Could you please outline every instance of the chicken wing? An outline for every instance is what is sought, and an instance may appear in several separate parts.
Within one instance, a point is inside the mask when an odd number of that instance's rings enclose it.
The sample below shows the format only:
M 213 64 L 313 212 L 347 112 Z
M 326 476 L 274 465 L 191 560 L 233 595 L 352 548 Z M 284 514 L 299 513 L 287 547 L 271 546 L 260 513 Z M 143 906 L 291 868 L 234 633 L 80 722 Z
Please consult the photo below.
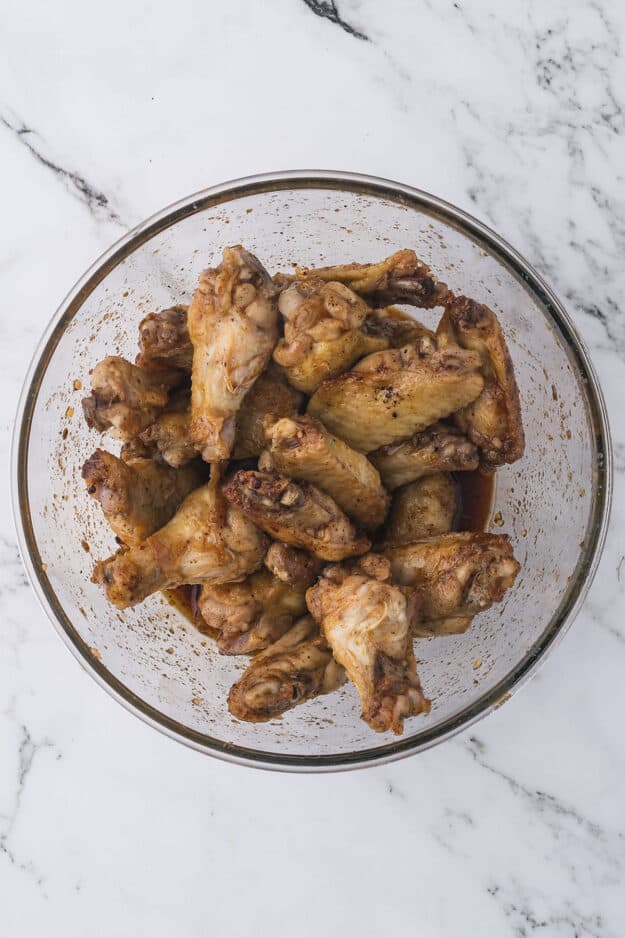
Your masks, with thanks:
M 141 433 L 139 439 L 149 448 L 153 449 L 167 465 L 178 468 L 186 465 L 197 457 L 200 451 L 198 445 L 192 442 L 189 437 L 190 425 L 190 410 L 168 410 L 159 415 L 154 422 Z
M 337 281 L 350 287 L 354 292 L 365 296 L 372 306 L 383 306 L 394 303 L 399 303 L 424 308 L 430 308 L 443 305 L 451 299 L 452 295 L 445 284 L 438 282 L 427 265 L 418 259 L 414 251 L 403 249 L 376 264 L 351 264 L 312 269 L 297 269 L 297 277 L 305 280 L 313 277 L 328 281 Z
M 236 417 L 236 432 L 233 458 L 241 459 L 259 455 L 265 446 L 265 439 L 263 421 L 269 413 L 277 418 L 290 416 L 298 412 L 304 401 L 303 395 L 288 383 L 282 369 L 270 361 L 265 371 L 259 377 L 249 392 L 245 397 Z
M 192 366 L 193 350 L 187 326 L 187 306 L 178 305 L 146 316 L 139 325 L 139 345 L 140 351 L 136 359 L 136 364 L 147 370 L 176 367 L 186 374 L 190 374 Z
M 189 466 L 179 471 L 145 458 L 133 458 L 126 461 L 98 448 L 82 467 L 82 476 L 86 483 L 88 493 L 100 503 L 104 515 L 117 537 L 128 546 L 136 546 L 168 522 L 184 498 L 204 481 L 205 475 L 200 465 Z
M 521 414 L 519 394 L 512 362 L 501 327 L 495 314 L 485 306 L 461 295 L 448 305 L 437 330 L 440 344 L 456 344 L 480 355 L 485 382 L 482 392 L 472 403 L 460 410 L 456 417 L 457 424 L 480 449 L 482 464 L 489 468 L 516 461 L 523 455 L 525 442 Z
M 294 587 L 305 589 L 312 585 L 316 580 L 322 567 L 322 561 L 308 552 L 288 545 L 281 542 L 273 542 L 268 549 L 264 562 L 267 569 L 281 581 Z
M 414 592 L 407 594 L 398 587 L 368 575 L 356 566 L 330 566 L 325 569 L 317 585 L 307 591 L 306 598 L 309 610 L 321 627 L 335 658 L 345 669 L 360 694 L 363 719 L 376 731 L 402 732 L 404 717 L 430 711 L 430 704 L 423 695 L 416 667 L 411 634 L 418 613 L 418 595 Z M 382 575 L 388 576 L 388 565 Z
M 460 431 L 451 424 L 438 423 L 426 430 L 416 434 L 410 439 L 383 447 L 369 454 L 369 459 L 378 470 L 385 486 L 391 490 L 428 475 L 442 471 L 453 472 L 475 470 L 479 464 L 478 448 Z
M 208 463 L 228 458 L 234 444 L 236 415 L 246 394 L 267 364 L 277 339 L 277 323 L 278 315 L 273 282 L 258 260 L 239 246 L 224 249 L 222 262 L 218 268 L 205 270 L 201 275 L 188 314 L 188 327 L 193 347 L 191 440 L 202 447 L 202 456 Z
M 344 511 L 367 529 L 375 529 L 383 522 L 388 506 L 388 497 L 382 486 L 378 472 L 363 454 L 355 451 L 345 443 L 327 431 L 319 421 L 307 416 L 280 419 L 266 428 L 266 435 L 269 445 L 268 453 L 275 470 L 294 479 L 313 483 L 330 495 Z
M 391 545 L 401 545 L 425 538 L 451 532 L 457 508 L 455 486 L 451 476 L 447 473 L 436 473 L 413 482 L 395 491 L 393 495 L 390 513 L 384 532 L 386 542 Z
M 136 547 L 120 551 L 114 556 L 97 564 L 92 580 L 105 586 L 108 600 L 121 609 L 137 604 L 156 591 L 186 584 L 224 583 L 243 579 L 261 565 L 268 545 L 266 537 L 236 508 L 224 503 L 212 478 L 209 483 L 193 491 L 184 501 L 174 516 L 167 524 Z
M 365 334 L 361 328 L 370 309 L 365 302 L 347 287 L 340 283 L 327 283 L 314 279 L 292 284 L 279 295 L 278 307 L 285 321 L 284 338 L 279 341 L 274 352 L 274 360 L 284 368 L 291 384 L 302 391 L 312 393 L 324 378 L 338 375 L 365 354 L 388 347 L 387 340 L 378 336 Z
M 239 470 L 223 487 L 224 495 L 230 503 L 240 509 L 248 518 L 273 537 L 293 546 L 308 549 L 324 560 L 337 560 L 363 553 L 368 550 L 370 544 L 367 539 L 359 535 L 353 525 L 331 497 L 307 482 L 297 483 L 274 474 L 248 470 Z
M 507 535 L 496 535 L 480 532 L 457 532 L 443 535 L 388 549 L 384 552 L 390 560 L 393 580 L 403 586 L 417 588 L 422 596 L 421 620 L 416 635 L 447 634 L 454 631 L 464 631 L 474 615 L 502 599 L 505 591 L 513 585 L 520 568 L 515 558 Z
M 328 429 L 356 449 L 369 452 L 418 432 L 474 400 L 482 390 L 484 382 L 479 370 L 480 360 L 476 354 L 459 349 L 438 350 L 429 338 L 423 336 L 415 345 L 376 353 L 365 358 L 351 371 L 323 382 L 309 401 L 308 413 L 320 419 Z
M 265 648 L 281 637 L 292 625 L 295 619 L 306 613 L 305 588 L 296 589 L 278 579 L 264 568 L 252 574 L 242 582 L 203 586 L 198 602 L 201 615 L 210 628 L 218 632 L 217 642 L 220 651 L 225 654 L 249 654 Z
M 132 364 L 119 356 L 106 357 L 91 372 L 92 393 L 83 399 L 82 406 L 87 425 L 100 431 L 112 430 L 112 435 L 127 441 L 137 435 L 151 423 L 167 404 L 169 391 L 179 382 L 181 373 L 178 369 L 157 369 L 149 371 Z
M 335 690 L 345 682 L 345 671 L 334 659 L 324 639 L 319 636 L 317 626 L 309 616 L 305 616 L 277 641 L 254 657 L 251 663 L 238 682 L 232 687 L 228 699 L 229 711 L 238 719 L 253 722 L 264 722 L 280 715 L 295 706 L 309 699 Z
M 435 341 L 435 333 L 417 320 L 413 319 L 394 307 L 386 307 L 381 309 L 374 309 L 369 311 L 362 326 L 362 331 L 368 336 L 377 338 L 385 341 L 387 348 L 399 348 L 415 343 L 422 337 L 426 336 Z

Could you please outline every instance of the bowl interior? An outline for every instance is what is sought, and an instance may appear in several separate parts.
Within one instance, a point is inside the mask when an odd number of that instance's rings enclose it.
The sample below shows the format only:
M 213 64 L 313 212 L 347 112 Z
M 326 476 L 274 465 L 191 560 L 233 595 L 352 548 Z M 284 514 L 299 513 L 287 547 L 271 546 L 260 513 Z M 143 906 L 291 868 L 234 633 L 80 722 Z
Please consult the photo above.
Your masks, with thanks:
M 114 251 L 70 299 L 44 351 L 26 401 L 19 472 L 20 506 L 26 543 L 41 589 L 72 646 L 106 685 L 149 719 L 202 748 L 270 764 L 340 765 L 393 755 L 429 744 L 498 703 L 553 639 L 581 588 L 596 543 L 597 517 L 601 507 L 601 440 L 596 440 L 596 404 L 577 353 L 537 283 L 526 278 L 477 225 L 472 231 L 431 200 L 355 183 L 295 181 L 283 189 L 261 181 L 225 194 L 208 194 L 149 224 Z M 223 245 L 241 242 L 259 256 L 270 270 L 380 258 L 400 248 L 412 247 L 451 288 L 489 304 L 500 318 L 509 343 L 520 388 L 527 439 L 525 459 L 498 472 L 490 530 L 509 533 L 523 571 L 503 602 L 477 618 L 467 635 L 416 642 L 422 684 L 433 701 L 431 715 L 408 720 L 403 738 L 375 734 L 360 720 L 357 695 L 351 687 L 299 707 L 272 723 L 254 725 L 238 722 L 227 712 L 226 694 L 244 666 L 244 660 L 220 657 L 211 641 L 196 633 L 183 616 L 158 596 L 123 614 L 112 608 L 89 579 L 94 559 L 110 555 L 116 546 L 96 504 L 87 496 L 80 474 L 82 463 L 101 441 L 83 422 L 80 401 L 89 383 L 89 370 L 107 354 L 136 355 L 137 324 L 147 312 L 189 300 L 200 269 L 217 262 Z M 440 310 L 419 317 L 433 326 Z

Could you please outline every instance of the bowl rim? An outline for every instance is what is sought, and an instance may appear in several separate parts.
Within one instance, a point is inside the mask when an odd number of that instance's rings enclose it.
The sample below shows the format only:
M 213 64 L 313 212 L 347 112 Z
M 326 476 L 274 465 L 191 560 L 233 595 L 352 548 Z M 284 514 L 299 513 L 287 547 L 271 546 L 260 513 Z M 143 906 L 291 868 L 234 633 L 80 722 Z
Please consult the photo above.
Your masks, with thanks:
M 26 375 L 20 396 L 13 433 L 11 461 L 11 488 L 13 515 L 21 557 L 37 599 L 66 646 L 102 688 L 147 724 L 194 749 L 240 765 L 291 772 L 329 772 L 388 763 L 425 750 L 465 730 L 509 700 L 513 692 L 522 687 L 560 641 L 578 613 L 595 576 L 607 534 L 612 496 L 612 446 L 606 406 L 597 376 L 584 343 L 559 299 L 532 266 L 496 232 L 460 208 L 423 190 L 380 177 L 331 170 L 294 170 L 259 174 L 231 180 L 187 196 L 158 211 L 120 238 L 87 269 L 61 302 L 37 346 Z M 586 386 L 589 415 L 594 432 L 595 483 L 587 534 L 569 589 L 540 638 L 498 684 L 472 704 L 433 729 L 354 753 L 312 756 L 273 753 L 231 744 L 187 728 L 142 700 L 95 658 L 64 612 L 43 569 L 33 530 L 28 497 L 27 462 L 32 416 L 43 377 L 62 334 L 91 292 L 115 266 L 148 240 L 171 225 L 206 208 L 258 193 L 303 188 L 337 189 L 388 200 L 441 219 L 475 239 L 512 272 L 533 295 L 564 341 L 578 374 Z

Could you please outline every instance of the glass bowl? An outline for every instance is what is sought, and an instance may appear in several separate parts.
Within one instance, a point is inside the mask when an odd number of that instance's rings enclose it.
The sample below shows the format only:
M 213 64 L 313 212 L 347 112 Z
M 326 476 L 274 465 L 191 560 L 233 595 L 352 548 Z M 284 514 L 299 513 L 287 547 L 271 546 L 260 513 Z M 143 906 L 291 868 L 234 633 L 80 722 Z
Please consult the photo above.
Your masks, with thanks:
M 528 264 L 496 234 L 460 210 L 424 192 L 381 179 L 328 172 L 293 172 L 252 177 L 208 189 L 169 207 L 134 229 L 103 255 L 72 290 L 51 321 L 26 379 L 16 423 L 13 459 L 14 509 L 21 553 L 36 594 L 66 644 L 95 680 L 131 711 L 170 736 L 204 752 L 247 765 L 305 771 L 339 769 L 394 760 L 443 741 L 507 701 L 560 638 L 578 610 L 595 572 L 608 520 L 611 485 L 610 441 L 603 399 L 589 358 L 561 303 Z M 527 440 L 524 460 L 499 471 L 488 529 L 509 534 L 523 571 L 503 602 L 477 617 L 469 632 L 461 636 L 416 640 L 422 686 L 433 702 L 431 714 L 407 720 L 403 737 L 373 733 L 361 719 L 354 687 L 304 704 L 275 721 L 254 725 L 236 721 L 227 710 L 226 695 L 244 666 L 244 659 L 224 657 L 159 595 L 121 614 L 89 580 L 94 559 L 108 556 L 116 547 L 98 505 L 87 496 L 79 469 L 101 439 L 84 425 L 80 404 L 91 368 L 107 354 L 135 357 L 138 322 L 147 312 L 189 300 L 200 269 L 218 262 L 222 246 L 242 242 L 273 271 L 290 269 L 292 264 L 313 265 L 374 260 L 406 246 L 413 248 L 451 288 L 489 304 L 498 314 L 510 345 L 520 389 Z M 418 316 L 434 324 L 437 311 Z

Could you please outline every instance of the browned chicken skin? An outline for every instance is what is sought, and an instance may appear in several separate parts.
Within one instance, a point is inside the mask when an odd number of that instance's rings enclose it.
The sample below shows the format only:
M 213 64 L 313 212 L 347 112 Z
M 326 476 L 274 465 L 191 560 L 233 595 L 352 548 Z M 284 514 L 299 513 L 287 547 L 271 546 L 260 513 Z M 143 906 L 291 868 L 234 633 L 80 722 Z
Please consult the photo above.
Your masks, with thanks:
M 205 585 L 202 589 L 198 602 L 200 613 L 210 628 L 218 632 L 217 645 L 223 654 L 248 654 L 261 650 L 274 642 L 291 627 L 295 619 L 306 613 L 305 588 L 296 589 L 273 576 L 268 570 L 262 569 L 252 574 L 242 582 L 217 585 Z
M 118 552 L 115 556 L 97 564 L 94 572 L 93 581 L 105 585 L 108 600 L 121 609 L 137 604 L 156 591 L 186 584 L 222 583 L 242 580 L 261 565 L 267 548 L 267 538 L 233 506 L 224 504 L 215 482 L 211 481 L 188 495 L 175 515 L 167 524 L 136 547 Z
M 164 369 L 146 370 L 130 363 L 121 357 L 111 356 L 96 365 L 91 374 L 92 393 L 82 401 L 84 415 L 88 426 L 102 432 L 108 430 L 123 440 L 128 440 L 137 435 L 154 420 L 167 404 L 169 391 L 179 383 L 181 372 L 177 369 Z
M 345 285 L 312 278 L 306 281 L 293 283 L 280 294 L 278 306 L 285 322 L 283 339 L 279 341 L 274 352 L 274 360 L 284 368 L 291 384 L 302 391 L 312 393 L 324 378 L 338 375 L 364 355 L 388 347 L 386 338 L 367 334 L 361 328 L 371 310 L 364 301 Z
M 516 461 L 523 455 L 525 442 L 521 414 L 519 394 L 512 362 L 501 327 L 494 313 L 487 307 L 461 295 L 448 305 L 438 328 L 438 336 L 441 344 L 458 345 L 480 355 L 485 382 L 484 388 L 476 400 L 456 413 L 457 424 L 480 449 L 482 462 L 488 469 Z
M 457 508 L 455 486 L 452 477 L 447 473 L 437 473 L 422 478 L 396 490 L 393 495 L 390 513 L 384 531 L 386 544 L 397 546 L 425 538 L 451 532 Z
M 353 525 L 332 498 L 309 483 L 303 482 L 298 483 L 274 474 L 241 469 L 222 487 L 225 497 L 257 525 L 273 537 L 293 546 L 309 550 L 324 560 L 337 560 L 363 553 L 370 547 L 369 541 L 357 533 Z
M 188 314 L 188 328 L 194 350 L 193 358 L 190 438 L 202 448 L 203 457 L 208 463 L 228 459 L 234 444 L 236 415 L 246 395 L 267 364 L 278 336 L 277 323 L 276 287 L 258 259 L 239 246 L 224 249 L 222 263 L 215 269 L 205 270 L 201 275 Z
M 139 324 L 139 354 L 136 359 L 136 364 L 146 370 L 174 367 L 189 375 L 192 367 L 193 349 L 187 328 L 187 306 L 178 305 L 147 316 Z
M 365 296 L 372 306 L 384 306 L 394 303 L 399 303 L 424 308 L 430 308 L 445 304 L 451 297 L 450 292 L 445 284 L 438 282 L 427 265 L 418 259 L 414 251 L 405 249 L 399 251 L 380 262 L 372 264 L 351 264 L 311 269 L 298 269 L 297 277 L 304 280 L 314 277 L 327 281 L 337 281 L 350 287 L 354 292 Z
M 480 360 L 478 355 L 456 348 L 438 350 L 430 339 L 423 337 L 415 345 L 373 354 L 364 359 L 351 371 L 322 383 L 309 402 L 308 413 L 322 421 L 327 428 L 354 448 L 366 453 L 410 436 L 473 401 L 482 390 L 484 382 L 479 370 Z
M 244 399 L 236 418 L 236 434 L 233 458 L 240 459 L 260 455 L 265 446 L 264 419 L 270 414 L 277 418 L 290 416 L 296 414 L 302 406 L 304 401 L 303 395 L 289 384 L 282 369 L 270 360 L 266 369 L 256 381 Z
M 369 459 L 379 471 L 384 485 L 391 490 L 428 475 L 441 471 L 453 472 L 475 470 L 479 464 L 479 457 L 477 448 L 462 432 L 452 425 L 443 423 L 437 423 L 426 430 L 415 434 L 412 438 L 384 446 L 369 454 Z
M 418 321 L 409 317 L 392 307 L 370 310 L 362 326 L 362 331 L 368 336 L 377 338 L 385 341 L 387 348 L 399 348 L 416 343 L 421 337 L 428 337 L 435 341 L 435 333 Z
M 237 683 L 232 687 L 228 699 L 229 711 L 239 719 L 251 722 L 263 722 L 276 717 L 306 700 L 335 690 L 345 682 L 345 671 L 334 659 L 324 639 L 319 636 L 318 627 L 309 616 L 305 616 L 278 640 L 253 658 L 251 663 Z
M 473 616 L 501 600 L 506 590 L 512 586 L 521 567 L 514 557 L 508 536 L 476 532 L 458 532 L 425 539 L 401 546 L 389 548 L 385 552 L 391 563 L 393 580 L 404 587 L 416 588 L 422 595 L 421 621 L 415 634 L 428 635 L 464 631 Z
M 103 513 L 117 537 L 128 546 L 136 546 L 168 522 L 184 498 L 205 480 L 206 475 L 201 466 L 189 466 L 179 471 L 145 458 L 133 458 L 125 461 L 98 448 L 82 467 L 82 476 L 86 483 L 89 494 L 100 503 Z
M 279 419 L 266 427 L 269 460 L 275 470 L 294 479 L 307 481 L 316 485 L 330 495 L 347 514 L 368 529 L 375 529 L 383 522 L 388 506 L 388 497 L 382 485 L 377 471 L 363 454 L 354 450 L 341 440 L 328 432 L 320 422 L 308 416 Z
M 412 630 L 417 619 L 418 597 L 367 573 L 367 567 L 354 563 L 326 567 L 317 585 L 308 590 L 306 597 L 309 610 L 321 627 L 336 660 L 342 665 L 358 690 L 362 706 L 362 718 L 376 731 L 403 732 L 403 719 L 409 716 L 429 711 L 430 705 L 423 694 L 417 672 L 412 643 Z M 376 558 L 375 572 L 387 580 L 390 566 L 380 565 L 380 558 Z
M 264 562 L 267 569 L 281 581 L 297 588 L 306 589 L 315 582 L 323 565 L 323 561 L 308 552 L 280 542 L 273 542 L 268 549 Z

